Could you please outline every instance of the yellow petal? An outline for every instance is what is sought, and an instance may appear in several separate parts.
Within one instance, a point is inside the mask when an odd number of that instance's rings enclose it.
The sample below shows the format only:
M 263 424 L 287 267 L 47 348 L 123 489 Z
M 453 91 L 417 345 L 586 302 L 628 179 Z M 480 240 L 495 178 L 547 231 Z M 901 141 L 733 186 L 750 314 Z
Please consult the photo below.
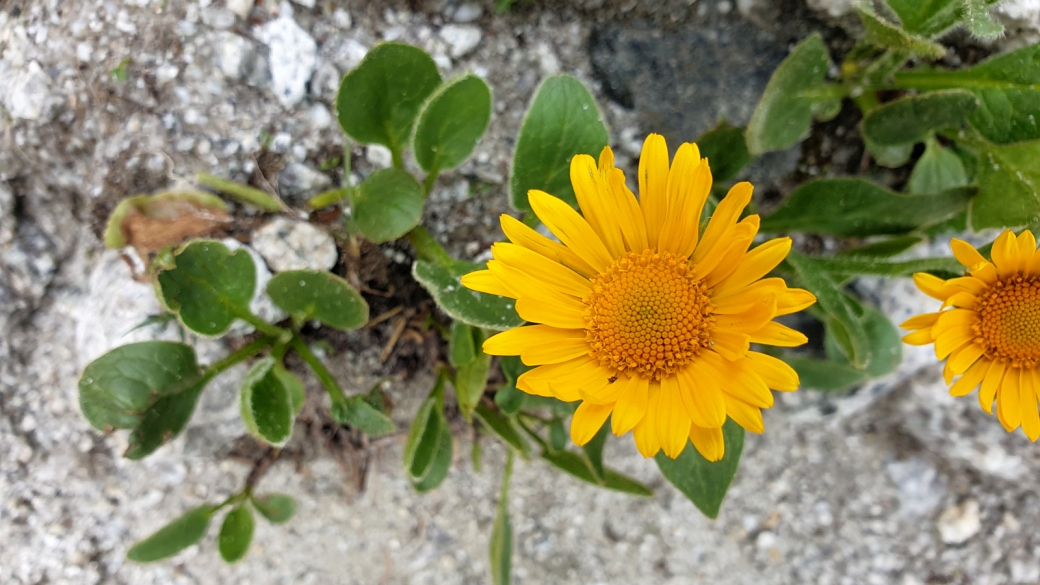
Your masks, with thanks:
M 789 253 L 792 243 L 791 239 L 786 237 L 771 240 L 755 248 L 746 254 L 734 271 L 717 286 L 714 294 L 724 296 L 727 292 L 741 288 L 763 277 L 776 267 Z
M 1026 260 L 1031 259 L 1032 255 L 1036 250 L 1037 246 L 1036 240 L 1031 230 L 1025 230 L 1017 237 L 1020 256 L 1020 260 Z
M 614 413 L 611 420 L 612 431 L 615 435 L 620 436 L 630 431 L 643 419 L 648 407 L 648 398 L 649 380 L 638 376 L 629 377 L 620 375 L 615 383 L 623 388 L 614 408 Z
M 603 271 L 612 263 L 613 259 L 603 242 L 586 220 L 567 203 L 542 191 L 532 190 L 528 194 L 528 199 L 533 211 L 552 233 L 571 250 L 599 272 Z
M 764 433 L 764 426 L 761 409 L 743 402 L 727 394 L 724 397 L 728 416 L 747 431 L 758 434 Z
M 619 257 L 626 252 L 620 228 L 617 221 L 617 211 L 614 207 L 607 188 L 594 159 L 590 155 L 580 154 L 571 158 L 570 177 L 577 201 L 585 218 L 601 239 L 612 257 Z
M 599 158 L 598 165 L 600 172 L 607 172 L 615 167 L 615 158 L 611 148 L 609 146 L 605 146 L 601 151 Z
M 1037 377 L 1036 371 L 1032 369 L 1023 369 L 1020 381 L 1020 395 L 1021 421 L 1024 433 L 1035 443 L 1040 436 L 1040 412 L 1038 412 L 1037 389 L 1040 382 Z
M 725 454 L 725 446 L 724 439 L 721 427 L 711 428 L 702 428 L 695 425 L 691 425 L 690 432 L 690 439 L 694 446 L 701 455 L 710 462 L 715 462 L 721 460 Z
M 657 454 L 661 448 L 656 428 L 657 422 L 656 417 L 659 409 L 661 389 L 659 383 L 650 383 L 648 393 L 648 404 L 645 415 L 641 421 L 633 428 L 633 435 L 637 448 L 644 457 L 649 458 Z
M 915 330 L 930 327 L 936 323 L 941 313 L 936 312 L 918 315 L 903 322 L 900 326 L 901 328 L 909 330 Z
M 943 294 L 954 294 L 962 291 L 966 291 L 976 296 L 986 291 L 990 286 L 978 278 L 970 276 L 965 276 L 947 280 L 944 285 L 943 290 Z
M 700 241 L 693 255 L 694 262 L 699 262 L 707 256 L 720 241 L 725 233 L 736 223 L 741 213 L 751 199 L 753 187 L 750 183 L 742 182 L 733 186 L 725 197 L 716 208 Z
M 722 391 L 754 406 L 767 408 L 772 406 L 774 401 L 772 394 L 763 379 L 756 374 L 750 362 L 746 358 L 733 362 L 717 358 L 710 352 L 704 352 L 702 356 L 709 365 L 714 368 L 719 378 L 719 385 Z
M 946 332 L 938 336 L 933 335 L 935 342 L 935 352 L 937 359 L 941 360 L 946 358 L 955 350 L 972 341 L 976 337 L 974 331 L 969 328 L 957 328 Z
M 708 287 L 715 288 L 735 271 L 745 256 L 758 231 L 760 220 L 759 215 L 752 215 L 744 218 L 736 227 L 744 229 L 730 243 L 728 248 L 717 265 L 703 280 Z
M 949 367 L 953 374 L 961 374 L 967 371 L 985 352 L 985 348 L 978 344 L 972 343 L 952 353 L 948 362 Z
M 559 363 L 583 356 L 589 355 L 590 351 L 589 345 L 585 338 L 581 337 L 544 343 L 536 346 L 529 347 L 520 354 L 522 363 L 529 366 Z
M 663 450 L 667 456 L 673 459 L 679 456 L 687 444 L 691 422 L 684 406 L 677 377 L 672 375 L 662 379 L 660 396 L 657 415 L 657 428 L 658 438 Z
M 785 347 L 795 347 L 805 344 L 808 340 L 804 334 L 781 324 L 776 322 L 770 322 L 760 330 L 750 335 L 750 342 L 755 343 Z
M 719 294 L 717 289 L 710 292 L 712 302 L 715 308 L 713 312 L 717 314 L 729 314 L 742 313 L 755 304 L 764 296 L 772 295 L 778 298 L 782 295 L 786 295 L 788 290 L 782 278 L 769 278 L 760 280 L 734 291 L 723 294 Z
M 1018 242 L 1011 230 L 1005 230 L 994 242 L 991 251 L 993 262 L 996 266 L 998 275 L 1002 277 L 1008 276 L 1015 273 L 1019 267 Z
M 516 300 L 515 308 L 519 316 L 526 321 L 545 324 L 558 328 L 573 329 L 585 327 L 585 321 L 581 314 L 572 309 L 558 303 L 531 298 L 525 298 Z
M 789 289 L 777 296 L 777 316 L 785 315 L 797 312 L 807 308 L 816 302 L 816 297 L 808 291 L 801 289 L 794 288 Z
M 738 332 L 722 330 L 716 330 L 711 333 L 712 341 L 712 349 L 731 361 L 743 357 L 749 349 L 753 336 L 748 334 Z M 772 323 L 755 333 L 755 335 L 769 327 Z
M 932 333 L 930 328 L 926 328 L 914 332 L 902 337 L 902 341 L 908 345 L 919 346 L 927 345 L 933 343 Z
M 977 387 L 981 384 L 987 373 L 990 367 L 990 362 L 984 359 L 978 361 L 955 382 L 950 388 L 950 394 L 953 396 L 964 396 L 971 393 Z
M 965 291 L 966 292 L 958 292 L 949 297 L 943 304 L 943 309 L 947 306 L 951 306 L 968 309 L 973 309 L 976 305 L 977 297 Z
M 492 252 L 496 260 L 522 271 L 537 279 L 552 283 L 553 286 L 562 292 L 581 299 L 591 290 L 590 281 L 573 270 L 532 250 L 519 245 L 502 242 L 492 245 Z
M 797 373 L 791 366 L 779 359 L 763 353 L 749 351 L 746 355 L 746 363 L 762 380 L 770 389 L 781 391 L 793 391 L 798 389 L 799 383 L 799 378 Z
M 985 259 L 975 248 L 965 241 L 954 238 L 951 241 L 951 248 L 956 259 L 963 265 L 970 270 L 975 268 L 981 264 L 988 263 Z
M 604 380 L 612 376 L 611 372 L 601 367 L 598 361 L 586 356 L 558 364 L 544 365 L 528 371 L 518 377 L 516 384 L 517 388 L 523 391 L 534 395 L 555 397 L 566 402 L 573 402 L 581 399 L 579 388 L 586 386 L 593 380 L 600 378 Z
M 609 191 L 615 202 L 615 206 L 618 210 L 618 219 L 627 249 L 634 252 L 641 252 L 649 248 L 646 224 L 638 202 L 632 192 L 628 189 L 623 171 L 619 169 L 612 169 L 607 175 L 606 179 Z
M 995 284 L 999 278 L 997 271 L 996 266 L 988 262 L 981 265 L 977 268 L 970 271 L 970 275 L 988 284 Z
M 668 378 L 670 385 L 678 390 L 685 411 L 694 424 L 704 427 L 720 426 L 725 423 L 726 412 L 720 384 L 723 380 L 718 368 L 713 367 L 709 362 L 725 361 L 712 352 L 708 351 L 703 353 L 691 363 L 679 370 L 675 376 Z
M 942 291 L 943 286 L 945 281 L 933 275 L 926 273 L 914 273 L 913 279 L 918 288 L 927 295 L 940 300 L 946 300 L 947 296 Z
M 937 337 L 955 328 L 966 329 L 970 329 L 979 319 L 978 314 L 974 311 L 963 309 L 954 309 L 941 313 L 932 329 L 933 337 Z
M 667 218 L 667 182 L 669 170 L 669 154 L 665 138 L 658 134 L 649 134 L 645 140 L 640 155 L 638 174 L 640 205 L 645 222 L 650 247 L 657 247 L 661 230 Z
M 712 286 L 732 271 L 733 265 L 722 269 L 725 273 L 713 274 L 728 260 L 734 262 L 739 261 L 757 233 L 759 223 L 758 216 L 752 216 L 743 221 L 730 227 L 724 235 L 723 240 L 719 242 L 702 258 L 695 263 L 691 277 L 698 280 L 707 281 L 711 279 L 712 283 L 708 286 Z M 731 256 L 731 252 L 735 252 L 735 258 Z
M 980 404 L 984 411 L 993 415 L 993 403 L 998 390 L 1003 381 L 1005 372 L 1007 368 L 1007 363 L 1003 361 L 993 361 L 987 372 L 978 395 Z
M 668 203 L 668 211 L 659 241 L 658 248 L 675 254 L 682 257 L 688 257 L 693 251 L 696 245 L 699 220 L 711 188 L 711 174 L 706 161 L 701 159 L 698 147 L 692 143 L 684 143 L 678 149 L 669 171 L 667 187 Z
M 585 339 L 585 333 L 583 329 L 562 329 L 540 324 L 514 328 L 494 335 L 484 341 L 482 347 L 485 353 L 490 355 L 509 356 L 519 355 L 524 351 L 539 345 Z
M 582 400 L 602 405 L 613 405 L 618 401 L 622 394 L 623 384 L 619 381 L 626 376 L 622 376 L 603 379 L 604 378 L 596 378 L 589 380 L 587 384 L 580 387 L 578 390 Z
M 776 314 L 776 299 L 772 296 L 765 296 L 742 313 L 732 314 L 715 314 L 715 325 L 717 329 L 722 330 L 749 333 L 757 331 L 767 324 Z
M 1005 376 L 1004 381 L 997 394 L 997 406 L 999 414 L 999 419 L 1006 430 L 1010 433 L 1021 425 L 1021 397 L 1019 388 L 1021 371 L 1019 368 L 1009 369 Z
M 503 214 L 500 219 L 502 229 L 507 238 L 512 242 L 532 250 L 554 261 L 559 262 L 585 276 L 590 278 L 596 276 L 599 272 L 582 259 L 574 252 L 565 246 L 546 237 L 511 216 Z
M 489 294 L 512 298 L 516 298 L 512 291 L 488 270 L 479 270 L 463 275 L 460 280 L 462 285 L 472 290 Z
M 587 444 L 598 432 L 612 411 L 612 405 L 599 405 L 586 402 L 582 402 L 575 411 L 571 421 L 570 433 L 572 441 L 579 446 Z

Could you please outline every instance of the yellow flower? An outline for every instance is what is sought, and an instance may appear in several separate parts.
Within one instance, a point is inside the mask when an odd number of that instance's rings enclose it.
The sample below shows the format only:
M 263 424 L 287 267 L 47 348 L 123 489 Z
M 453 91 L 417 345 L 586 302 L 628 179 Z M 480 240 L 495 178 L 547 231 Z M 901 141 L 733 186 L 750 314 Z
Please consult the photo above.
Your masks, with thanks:
M 461 282 L 470 289 L 513 298 L 519 317 L 536 324 L 506 331 L 487 339 L 482 348 L 491 355 L 519 355 L 526 365 L 539 366 L 519 377 L 516 387 L 530 394 L 555 397 L 566 402 L 581 401 L 571 421 L 571 439 L 580 446 L 590 441 L 611 414 L 611 431 L 620 436 L 632 430 L 638 450 L 647 458 L 662 450 L 671 458 L 678 457 L 690 439 L 705 458 L 716 462 L 725 454 L 721 428 L 728 416 L 750 432 L 763 432 L 761 409 L 774 404 L 770 388 L 790 392 L 799 386 L 796 372 L 779 359 L 749 350 L 750 342 L 793 347 L 807 342 L 803 335 L 771 319 L 804 309 L 816 300 L 808 291 L 788 288 L 782 278 L 761 279 L 784 259 L 792 245 L 789 238 L 774 239 L 748 251 L 760 223 L 757 214 L 739 219 L 753 192 L 749 183 L 734 185 L 700 234 L 700 219 L 713 182 L 707 161 L 692 142 L 680 146 L 671 167 L 664 137 L 651 134 L 644 144 L 639 166 L 639 202 L 626 186 L 624 173 L 613 166 L 613 152 L 605 147 L 598 163 L 588 155 L 575 156 L 569 173 L 583 216 L 559 199 L 538 190 L 529 191 L 530 207 L 561 244 L 503 214 L 501 227 L 511 243 L 495 243 L 488 269 L 466 275 Z
M 919 315 L 908 320 L 901 327 L 915 331 L 902 339 L 909 344 L 918 345 L 934 344 L 937 359 L 946 359 L 944 377 L 953 396 L 965 396 L 981 385 L 978 396 L 982 409 L 992 415 L 995 400 L 998 420 L 1009 433 L 1021 426 L 1032 442 L 1040 436 L 1040 413 L 1037 405 L 1040 386 L 1040 257 L 1033 234 L 1027 230 L 1017 237 L 1008 229 L 998 237 L 992 247 L 992 261 L 988 261 L 968 243 L 957 239 L 950 241 L 956 259 L 968 269 L 968 275 L 946 280 L 924 273 L 914 274 L 915 284 L 926 294 L 943 302 L 940 312 Z

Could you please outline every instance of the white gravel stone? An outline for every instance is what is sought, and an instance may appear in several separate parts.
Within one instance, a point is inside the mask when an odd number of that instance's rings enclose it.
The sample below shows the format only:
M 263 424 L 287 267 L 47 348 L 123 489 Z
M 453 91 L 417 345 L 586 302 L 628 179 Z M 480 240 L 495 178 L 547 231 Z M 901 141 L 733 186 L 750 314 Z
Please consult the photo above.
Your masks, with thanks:
M 483 8 L 478 4 L 466 2 L 460 5 L 455 10 L 451 17 L 454 22 L 461 23 L 471 23 L 477 21 L 483 15 Z
M 978 533 L 981 527 L 979 502 L 974 499 L 969 499 L 960 504 L 946 508 L 937 520 L 937 528 L 944 543 L 949 544 L 962 544 Z
M 382 145 L 373 144 L 366 147 L 366 160 L 378 168 L 388 168 L 393 165 L 392 157 L 392 153 L 389 148 Z
M 278 178 L 278 190 L 280 195 L 287 198 L 298 197 L 304 197 L 315 194 L 319 191 L 328 188 L 331 184 L 331 179 L 326 175 L 302 163 L 293 162 L 286 165 L 280 172 Z
M 291 6 L 286 2 L 282 2 L 279 17 L 255 28 L 254 32 L 257 38 L 270 48 L 271 88 L 284 107 L 292 107 L 303 99 L 306 93 L 306 85 L 317 65 L 317 44 L 311 35 L 299 26 L 293 18 Z
M 226 0 L 225 3 L 226 8 L 240 18 L 245 19 L 249 16 L 254 6 L 255 0 Z
M 0 60 L 0 101 L 12 117 L 28 120 L 50 120 L 55 116 L 62 101 L 60 97 L 54 92 L 51 80 L 36 61 L 30 62 L 27 67 L 11 67 L 10 63 Z
M 1012 20 L 1016 23 L 1036 30 L 1040 30 L 1040 0 L 1008 0 L 997 5 L 998 13 Z
M 333 13 L 333 21 L 336 25 L 338 27 L 345 30 L 351 28 L 352 24 L 352 18 L 349 12 L 342 8 L 337 8 Z
M 480 43 L 482 39 L 482 32 L 478 27 L 470 25 L 445 25 L 440 32 L 440 36 L 449 46 L 450 56 L 457 59 L 473 51 Z
M 309 9 L 313 9 L 316 5 L 316 0 L 292 0 L 293 3 L 299 6 Z
M 232 32 L 222 32 L 218 37 L 218 43 L 217 64 L 224 76 L 231 80 L 237 80 L 247 76 L 256 58 L 256 47 L 252 42 Z
M 337 259 L 337 250 L 333 238 L 326 232 L 308 223 L 296 221 L 283 217 L 279 217 L 254 232 L 252 239 L 252 245 L 263 257 L 271 268 L 277 272 L 292 270 L 329 270 L 334 267 Z

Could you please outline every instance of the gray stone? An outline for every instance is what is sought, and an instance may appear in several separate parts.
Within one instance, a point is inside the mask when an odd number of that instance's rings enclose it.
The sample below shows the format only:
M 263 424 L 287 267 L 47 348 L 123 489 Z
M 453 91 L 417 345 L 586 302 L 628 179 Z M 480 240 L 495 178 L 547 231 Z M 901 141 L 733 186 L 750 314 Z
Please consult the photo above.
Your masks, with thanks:
M 205 7 L 201 12 L 201 17 L 204 24 L 218 30 L 225 30 L 233 26 L 235 22 L 235 15 L 232 11 L 214 6 Z
M 292 270 L 329 270 L 335 265 L 338 254 L 335 242 L 328 233 L 308 223 L 291 220 L 280 216 L 253 233 L 252 245 L 263 257 L 271 268 L 277 272 Z
M 278 176 L 278 190 L 280 195 L 286 198 L 303 200 L 331 186 L 332 182 L 328 176 L 302 163 L 288 163 L 280 172 Z
M 449 47 L 450 56 L 456 59 L 466 55 L 474 50 L 480 44 L 482 37 L 482 32 L 478 27 L 469 25 L 446 25 L 441 30 L 439 34 L 441 38 Z
M 257 53 L 255 43 L 233 32 L 222 32 L 218 37 L 218 44 L 216 57 L 218 66 L 225 77 L 231 80 L 239 80 L 243 78 L 250 77 L 256 68 L 257 62 Z
M 980 513 L 980 506 L 978 501 L 974 499 L 968 499 L 958 505 L 947 508 L 939 517 L 937 521 L 937 528 L 944 543 L 955 545 L 962 544 L 978 533 L 981 528 Z
M 471 23 L 479 20 L 483 13 L 482 7 L 478 4 L 467 2 L 457 6 L 454 10 L 451 16 L 452 20 L 458 23 Z
M 317 46 L 310 34 L 299 26 L 293 18 L 291 7 L 287 2 L 283 2 L 279 17 L 257 27 L 254 31 L 256 37 L 270 48 L 271 89 L 284 107 L 292 107 L 306 96 L 306 85 L 317 65 Z

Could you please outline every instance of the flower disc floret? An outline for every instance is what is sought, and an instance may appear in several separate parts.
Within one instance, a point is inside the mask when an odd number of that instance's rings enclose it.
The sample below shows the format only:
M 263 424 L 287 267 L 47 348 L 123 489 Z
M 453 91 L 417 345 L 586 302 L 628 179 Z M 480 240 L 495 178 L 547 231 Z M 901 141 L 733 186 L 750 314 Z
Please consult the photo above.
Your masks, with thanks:
M 644 378 L 658 380 L 688 363 L 704 349 L 710 347 L 713 324 L 712 307 L 705 284 L 692 277 L 692 268 L 687 259 L 669 253 L 646 250 L 641 253 L 629 253 L 615 261 L 607 270 L 594 278 L 591 283 L 591 293 L 584 301 L 588 308 L 584 315 L 590 352 L 604 366 L 614 371 L 636 373 Z
M 1032 368 L 1040 361 L 1040 279 L 1034 276 L 1026 278 L 1018 274 L 1010 278 L 999 281 L 981 296 L 976 307 L 980 319 L 974 328 L 986 346 L 987 354 L 994 359 L 1008 359 L 1017 365 Z

